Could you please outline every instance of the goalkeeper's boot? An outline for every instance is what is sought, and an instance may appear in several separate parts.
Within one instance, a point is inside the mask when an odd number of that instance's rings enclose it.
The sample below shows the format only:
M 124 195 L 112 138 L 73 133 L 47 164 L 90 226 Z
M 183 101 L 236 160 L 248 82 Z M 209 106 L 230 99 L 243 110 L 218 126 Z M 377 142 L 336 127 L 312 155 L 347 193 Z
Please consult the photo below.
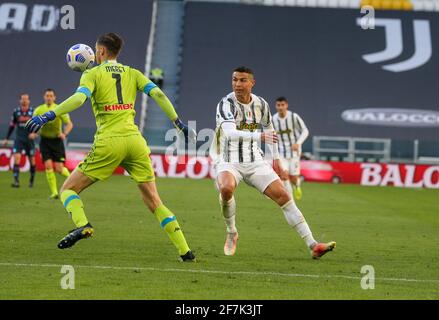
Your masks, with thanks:
M 11 187 L 15 188 L 19 188 L 19 181 L 18 180 L 14 180 L 14 181 L 11 185 Z
M 323 243 L 318 243 L 312 248 L 311 253 L 313 259 L 318 259 L 328 252 L 333 250 L 336 246 L 336 242 L 332 241 L 333 242 Z
M 53 200 L 58 199 L 59 199 L 59 194 L 55 193 L 57 194 L 53 194 L 49 196 L 49 199 Z
M 236 232 L 234 233 L 227 233 L 226 239 L 224 247 L 224 254 L 227 256 L 232 256 L 235 254 L 238 237 L 238 233 Z
M 70 231 L 68 235 L 66 235 L 63 239 L 62 238 L 58 244 L 58 248 L 61 249 L 65 249 L 73 246 L 79 240 L 93 236 L 94 231 L 92 226 L 89 222 L 87 224 L 83 226 Z
M 295 199 L 297 200 L 301 200 L 302 198 L 302 192 L 301 187 L 295 187 L 293 193 Z
M 196 258 L 194 254 L 193 255 L 192 251 L 188 251 L 187 253 L 181 256 L 180 257 L 182 262 L 196 262 Z

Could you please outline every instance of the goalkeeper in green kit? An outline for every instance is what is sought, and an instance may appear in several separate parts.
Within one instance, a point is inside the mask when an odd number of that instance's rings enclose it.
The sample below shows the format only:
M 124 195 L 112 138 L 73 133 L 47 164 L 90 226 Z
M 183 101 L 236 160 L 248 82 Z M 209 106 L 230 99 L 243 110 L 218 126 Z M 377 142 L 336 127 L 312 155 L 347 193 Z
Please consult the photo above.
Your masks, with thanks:
M 66 210 L 71 216 L 76 227 L 59 242 L 58 248 L 62 249 L 71 247 L 79 240 L 92 236 L 94 231 L 85 214 L 83 203 L 79 195 L 82 191 L 97 181 L 107 179 L 118 166 L 122 166 L 129 174 L 133 180 L 137 183 L 145 203 L 158 220 L 160 224 L 178 250 L 182 261 L 195 261 L 195 257 L 189 248 L 175 215 L 162 203 L 156 187 L 154 173 L 149 155 L 151 152 L 134 121 L 135 113 L 134 107 L 137 91 L 141 91 L 150 96 L 161 108 L 179 131 L 183 133 L 186 139 L 193 138 L 195 133 L 180 121 L 173 106 L 165 94 L 152 82 L 139 71 L 116 61 L 124 42 L 121 37 L 114 33 L 109 33 L 99 37 L 96 43 L 96 61 L 99 65 L 84 72 L 81 78 L 79 87 L 73 95 L 60 104 L 53 110 L 42 115 L 33 117 L 26 125 L 27 131 L 36 132 L 47 123 L 62 115 L 73 111 L 81 106 L 90 97 L 97 128 L 93 145 L 89 153 L 65 182 L 60 191 L 60 199 Z

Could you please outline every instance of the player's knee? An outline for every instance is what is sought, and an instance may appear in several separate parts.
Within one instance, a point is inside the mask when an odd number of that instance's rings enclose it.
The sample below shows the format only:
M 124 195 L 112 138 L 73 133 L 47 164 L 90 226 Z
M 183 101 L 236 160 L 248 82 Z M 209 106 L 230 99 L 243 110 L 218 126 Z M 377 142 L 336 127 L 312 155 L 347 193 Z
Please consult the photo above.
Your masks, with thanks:
M 78 179 L 71 178 L 72 176 L 65 180 L 61 188 L 60 189 L 60 193 L 61 193 L 67 190 L 71 190 L 77 193 L 78 195 L 86 186 L 85 184 L 80 181 L 76 180 Z
M 77 192 L 75 193 L 79 193 L 76 189 L 73 184 L 70 183 L 66 180 L 63 184 L 60 189 L 60 193 L 61 193 L 67 190 L 71 190 Z
M 276 195 L 276 200 L 275 198 L 276 203 L 280 206 L 282 206 L 287 203 L 291 200 L 291 195 L 285 190 L 280 190 Z
M 230 185 L 222 185 L 224 186 L 220 186 L 220 188 L 221 198 L 225 201 L 229 201 L 233 196 L 234 190 L 234 186 Z

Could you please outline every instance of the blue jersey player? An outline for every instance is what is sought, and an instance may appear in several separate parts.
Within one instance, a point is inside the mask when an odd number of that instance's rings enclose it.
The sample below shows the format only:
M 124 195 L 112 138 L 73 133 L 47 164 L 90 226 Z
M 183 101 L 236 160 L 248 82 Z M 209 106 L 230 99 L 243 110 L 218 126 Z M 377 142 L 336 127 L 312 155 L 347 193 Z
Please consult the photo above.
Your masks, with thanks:
M 29 187 L 33 186 L 35 171 L 35 144 L 34 140 L 37 135 L 33 133 L 29 134 L 25 127 L 26 122 L 33 116 L 33 108 L 30 107 L 30 99 L 28 94 L 25 93 L 20 95 L 20 107 L 15 108 L 13 112 L 6 137 L 3 141 L 3 146 L 6 146 L 8 140 L 16 127 L 16 135 L 13 148 L 14 163 L 13 172 L 14 181 L 12 187 L 19 188 L 19 171 L 22 152 L 25 151 L 25 153 L 28 157 L 30 162 L 30 178 Z

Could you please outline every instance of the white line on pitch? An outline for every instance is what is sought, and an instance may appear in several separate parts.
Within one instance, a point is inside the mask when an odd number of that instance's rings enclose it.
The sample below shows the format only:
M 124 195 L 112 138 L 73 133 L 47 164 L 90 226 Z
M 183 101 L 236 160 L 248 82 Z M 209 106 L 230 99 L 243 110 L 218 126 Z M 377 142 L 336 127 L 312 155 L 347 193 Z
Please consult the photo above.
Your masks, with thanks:
M 100 269 L 127 270 L 138 270 L 162 272 L 172 272 L 195 273 L 215 274 L 238 275 L 261 276 L 274 276 L 293 277 L 316 278 L 341 278 L 346 279 L 361 280 L 361 277 L 342 275 L 330 275 L 324 274 L 320 275 L 314 274 L 282 273 L 275 272 L 229 271 L 197 269 L 160 268 L 150 267 L 128 267 L 108 266 L 74 265 L 74 266 L 79 268 Z M 54 264 L 14 263 L 0 262 L 0 266 L 29 267 L 54 267 L 61 268 L 62 264 Z M 401 282 L 416 282 L 435 283 L 439 283 L 439 279 L 421 279 L 399 278 L 375 278 L 375 280 Z

